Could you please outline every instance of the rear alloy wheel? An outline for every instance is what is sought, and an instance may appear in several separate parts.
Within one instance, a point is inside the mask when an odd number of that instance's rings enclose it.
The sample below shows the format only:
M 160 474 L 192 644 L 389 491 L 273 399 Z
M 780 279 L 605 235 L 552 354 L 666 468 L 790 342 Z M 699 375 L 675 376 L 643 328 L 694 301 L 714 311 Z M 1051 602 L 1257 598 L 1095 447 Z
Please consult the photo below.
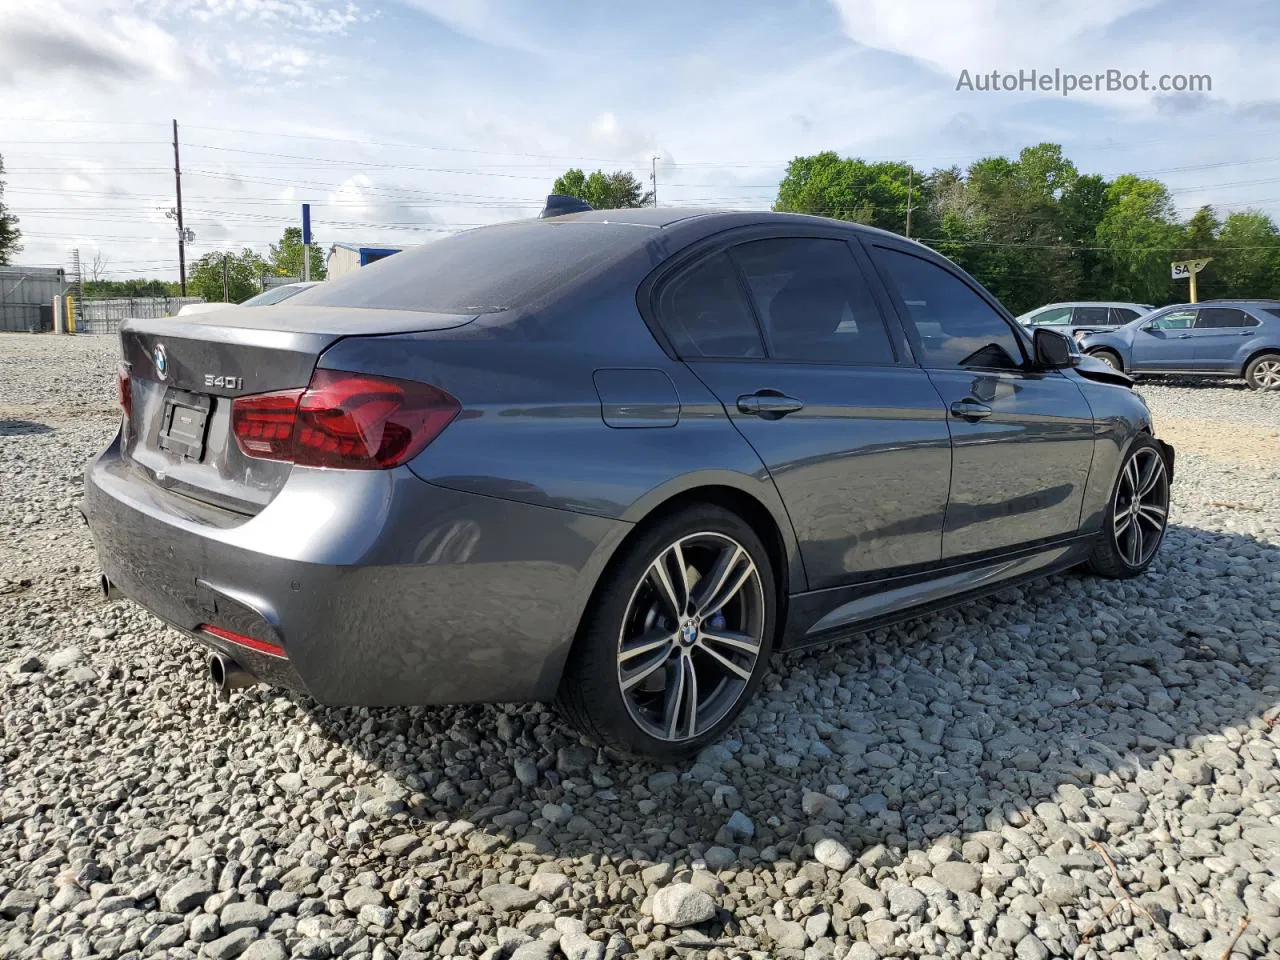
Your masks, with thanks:
M 732 722 L 756 688 L 770 653 L 777 595 L 767 555 L 751 527 L 735 515 L 715 507 L 700 506 L 661 521 L 635 544 L 604 584 L 581 633 L 561 687 L 561 702 L 570 718 L 591 737 L 625 751 L 671 760 L 695 751 L 713 740 Z
M 1135 442 L 1116 481 L 1104 526 L 1089 563 L 1094 572 L 1113 578 L 1125 578 L 1140 575 L 1150 565 L 1162 541 L 1166 529 L 1170 502 L 1170 486 L 1168 469 L 1161 451 L 1153 439 L 1144 436 Z
M 1269 391 L 1280 390 L 1280 354 L 1267 354 L 1256 358 L 1249 363 L 1245 370 L 1245 380 L 1252 389 Z

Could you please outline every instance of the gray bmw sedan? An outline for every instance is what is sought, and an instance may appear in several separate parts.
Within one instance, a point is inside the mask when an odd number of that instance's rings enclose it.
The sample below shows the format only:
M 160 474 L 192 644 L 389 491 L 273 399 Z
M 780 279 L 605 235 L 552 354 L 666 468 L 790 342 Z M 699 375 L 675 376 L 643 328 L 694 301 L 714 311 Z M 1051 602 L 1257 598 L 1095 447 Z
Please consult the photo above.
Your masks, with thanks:
M 274 306 L 123 324 L 119 434 L 87 470 L 85 505 L 109 596 L 125 595 L 212 650 L 211 675 L 224 690 L 256 681 L 293 688 L 325 704 L 395 705 L 556 699 L 573 722 L 602 744 L 666 759 L 694 751 L 723 734 L 761 682 L 771 651 L 830 641 L 1078 564 L 1106 577 L 1136 577 L 1152 563 L 1165 532 L 1174 460 L 1126 375 L 1079 354 L 1071 340 L 1045 328 L 1030 334 L 972 278 L 929 248 L 866 226 L 798 215 L 671 208 L 598 211 L 555 197 L 540 218 L 471 230 L 387 259 Z

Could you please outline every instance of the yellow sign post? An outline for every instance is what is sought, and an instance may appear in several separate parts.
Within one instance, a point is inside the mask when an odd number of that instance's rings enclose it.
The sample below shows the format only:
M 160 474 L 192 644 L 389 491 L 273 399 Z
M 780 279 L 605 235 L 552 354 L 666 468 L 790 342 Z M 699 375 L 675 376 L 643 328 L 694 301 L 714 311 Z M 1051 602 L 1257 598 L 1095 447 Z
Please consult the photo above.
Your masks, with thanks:
M 1200 258 L 1196 259 L 1171 263 L 1171 277 L 1176 280 L 1185 278 L 1189 280 L 1189 303 L 1197 303 L 1197 294 L 1196 275 L 1214 258 Z

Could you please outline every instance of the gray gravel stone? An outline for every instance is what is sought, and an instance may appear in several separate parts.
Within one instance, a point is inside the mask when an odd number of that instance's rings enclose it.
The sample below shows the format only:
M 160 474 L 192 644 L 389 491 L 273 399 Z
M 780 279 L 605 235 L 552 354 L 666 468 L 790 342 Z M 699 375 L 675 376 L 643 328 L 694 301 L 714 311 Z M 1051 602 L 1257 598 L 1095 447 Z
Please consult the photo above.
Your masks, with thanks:
M 260 940 L 250 945 L 241 955 L 241 960 L 286 960 L 288 953 L 283 942 L 273 937 Z
M 180 880 L 161 893 L 159 901 L 161 908 L 170 913 L 185 913 L 201 905 L 214 891 L 213 885 L 201 877 L 193 875 Z
M 932 877 L 940 883 L 949 891 L 954 894 L 973 893 L 979 889 L 981 881 L 981 873 L 979 869 L 971 864 L 960 861 L 947 861 L 933 866 Z
M 814 858 L 825 867 L 841 873 L 849 869 L 853 862 L 852 853 L 842 844 L 832 838 L 822 838 L 814 845 Z
M 241 956 L 258 937 L 258 931 L 254 929 L 241 929 L 209 942 L 201 948 L 200 956 L 213 960 L 228 960 Z
M 709 894 L 688 883 L 675 883 L 661 889 L 653 896 L 651 913 L 655 922 L 677 928 L 690 926 L 705 922 L 714 918 L 716 911 L 715 902 Z
M 498 883 L 481 889 L 479 896 L 487 904 L 498 912 L 518 911 L 527 909 L 542 899 L 537 892 L 512 884 L 506 883 Z

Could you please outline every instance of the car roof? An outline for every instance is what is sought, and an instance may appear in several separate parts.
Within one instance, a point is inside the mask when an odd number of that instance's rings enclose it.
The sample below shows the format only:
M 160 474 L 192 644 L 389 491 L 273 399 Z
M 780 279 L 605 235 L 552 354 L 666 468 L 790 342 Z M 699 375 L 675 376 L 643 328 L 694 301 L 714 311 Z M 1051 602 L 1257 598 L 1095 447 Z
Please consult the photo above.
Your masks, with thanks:
M 1053 308 L 1084 306 L 1113 307 L 1146 307 L 1150 305 L 1128 301 L 1063 301 L 1048 304 L 1035 308 L 1032 312 Z
M 889 239 L 936 253 L 918 242 L 889 231 L 851 221 L 794 212 L 691 206 L 673 206 L 669 207 L 649 207 L 586 211 L 559 215 L 535 221 L 542 223 L 588 222 L 648 226 L 663 228 L 695 221 L 723 221 L 726 227 L 758 224 L 811 224 L 818 223 L 860 234 Z
M 1188 302 L 1167 305 L 1158 309 L 1162 311 L 1173 309 L 1196 309 L 1208 306 L 1233 306 L 1263 308 L 1280 308 L 1280 300 L 1260 299 L 1222 299 L 1204 300 L 1193 303 Z

